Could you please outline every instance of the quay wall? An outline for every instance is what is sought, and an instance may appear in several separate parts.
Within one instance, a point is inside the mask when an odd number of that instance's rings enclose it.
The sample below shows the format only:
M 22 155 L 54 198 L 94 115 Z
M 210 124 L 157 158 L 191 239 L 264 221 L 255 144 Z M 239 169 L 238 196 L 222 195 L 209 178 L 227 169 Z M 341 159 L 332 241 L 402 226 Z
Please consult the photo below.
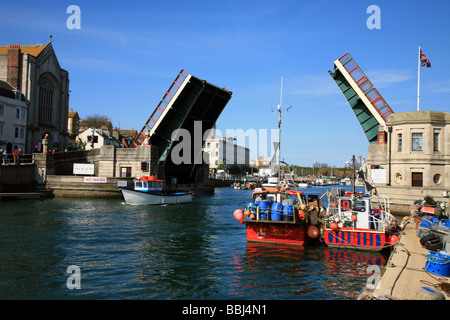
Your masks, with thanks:
M 59 197 L 80 198 L 121 198 L 122 196 L 118 185 L 119 181 L 126 182 L 127 186 L 131 188 L 133 178 L 120 178 L 110 177 L 106 178 L 106 183 L 95 183 L 85 182 L 83 176 L 49 175 L 51 176 L 47 176 L 47 184 L 55 196 Z
M 73 175 L 73 163 L 94 163 L 94 175 L 104 177 L 121 177 L 123 174 L 123 169 L 128 169 L 130 177 L 134 177 L 144 175 L 154 175 L 161 176 L 162 174 L 158 164 L 157 148 L 153 146 L 142 146 L 135 148 L 117 148 L 111 145 L 89 150 L 81 150 L 56 153 L 53 155 L 49 155 L 49 157 L 54 157 L 55 165 L 55 170 L 54 174 L 59 175 Z M 149 164 L 146 172 L 141 171 L 141 162 L 146 160 Z
M 54 195 L 58 197 L 77 198 L 122 198 L 119 186 L 119 181 L 124 187 L 133 188 L 133 178 L 115 177 L 107 177 L 106 182 L 98 183 L 85 182 L 84 176 L 71 176 L 53 175 L 47 177 L 47 182 L 48 186 L 52 191 Z M 208 195 L 214 193 L 215 185 L 207 183 L 195 183 L 191 184 L 168 184 L 167 187 L 169 190 L 182 189 L 194 190 L 194 193 L 198 195 Z
M 0 165 L 0 193 L 7 192 L 29 192 L 33 191 L 34 187 L 37 183 L 35 181 L 35 166 L 30 164 L 24 164 L 20 165 Z

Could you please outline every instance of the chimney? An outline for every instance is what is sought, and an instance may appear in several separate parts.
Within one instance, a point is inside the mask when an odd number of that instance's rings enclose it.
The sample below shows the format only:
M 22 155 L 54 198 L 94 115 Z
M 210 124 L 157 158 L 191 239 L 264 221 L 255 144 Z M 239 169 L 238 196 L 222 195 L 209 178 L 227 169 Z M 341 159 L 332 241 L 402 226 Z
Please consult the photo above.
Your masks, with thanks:
M 18 45 L 10 45 L 9 49 L 8 50 L 8 57 L 7 78 L 7 82 L 11 85 L 17 90 L 21 90 L 20 85 L 20 75 L 19 77 L 20 69 L 20 46 Z

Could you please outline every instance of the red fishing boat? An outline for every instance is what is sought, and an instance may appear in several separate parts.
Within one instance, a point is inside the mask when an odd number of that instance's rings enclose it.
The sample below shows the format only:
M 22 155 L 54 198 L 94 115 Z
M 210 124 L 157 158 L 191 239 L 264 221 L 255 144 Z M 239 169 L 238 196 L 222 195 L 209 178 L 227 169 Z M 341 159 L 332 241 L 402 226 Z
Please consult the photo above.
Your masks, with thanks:
M 261 188 L 256 188 L 253 193 L 251 202 L 246 205 L 243 210 L 239 209 L 235 210 L 234 215 L 237 220 L 246 226 L 246 237 L 249 242 L 274 243 L 280 243 L 296 245 L 305 245 L 318 240 L 319 232 L 320 216 L 325 210 L 320 204 L 320 198 L 316 195 L 309 195 L 307 199 L 303 192 L 295 190 L 286 190 L 282 191 L 268 190 Z
M 278 243 L 298 245 L 304 245 L 319 239 L 320 231 L 320 214 L 325 211 L 320 204 L 320 198 L 316 195 L 309 195 L 307 200 L 303 193 L 299 191 L 289 189 L 291 184 L 295 188 L 295 184 L 289 183 L 286 185 L 281 181 L 280 158 L 281 150 L 278 151 L 278 176 L 274 182 L 263 186 L 263 188 L 255 188 L 252 197 L 252 201 L 245 206 L 244 210 L 238 209 L 234 211 L 234 217 L 241 223 L 246 225 L 246 234 L 247 240 L 251 242 Z M 281 99 L 278 108 L 278 115 L 274 113 L 278 120 L 279 136 L 279 141 L 281 141 L 281 120 L 286 114 L 291 107 L 290 106 L 282 116 Z M 289 165 L 283 161 L 283 163 L 289 167 Z M 278 143 L 278 149 L 281 143 Z

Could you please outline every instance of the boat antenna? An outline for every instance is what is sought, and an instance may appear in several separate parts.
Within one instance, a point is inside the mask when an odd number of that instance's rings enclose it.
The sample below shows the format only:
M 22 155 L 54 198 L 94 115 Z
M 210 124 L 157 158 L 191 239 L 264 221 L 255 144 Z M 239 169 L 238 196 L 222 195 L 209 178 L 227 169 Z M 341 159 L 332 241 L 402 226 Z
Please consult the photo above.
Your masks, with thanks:
M 278 111 L 278 115 L 274 112 L 272 107 L 272 111 L 277 119 L 278 119 L 278 131 L 279 135 L 278 144 L 278 187 L 280 187 L 281 181 L 281 169 L 280 165 L 281 159 L 281 121 L 282 119 L 287 113 L 292 106 L 288 107 L 283 115 L 281 110 L 282 108 L 282 102 L 283 82 L 283 76 L 281 76 L 281 86 L 280 99 L 280 103 L 277 107 Z

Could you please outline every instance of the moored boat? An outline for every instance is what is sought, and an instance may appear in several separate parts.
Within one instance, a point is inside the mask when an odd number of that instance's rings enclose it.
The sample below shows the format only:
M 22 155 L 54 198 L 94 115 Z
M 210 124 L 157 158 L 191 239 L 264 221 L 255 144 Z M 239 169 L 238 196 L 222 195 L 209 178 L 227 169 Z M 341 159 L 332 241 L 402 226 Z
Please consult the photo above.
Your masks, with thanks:
M 397 224 L 394 216 L 389 213 L 389 199 L 383 196 L 375 195 L 367 197 L 361 194 L 356 195 L 350 192 L 348 192 L 341 196 L 331 197 L 324 222 L 323 227 L 323 239 L 326 245 L 333 247 L 340 247 L 357 249 L 361 250 L 378 251 L 393 245 L 398 239 L 396 230 Z
M 165 180 L 159 180 L 154 176 L 142 176 L 144 177 L 139 177 L 133 180 L 134 186 L 134 190 L 126 189 L 121 189 L 122 194 L 126 204 L 137 205 L 156 205 L 175 204 L 188 203 L 193 201 L 193 191 L 178 191 L 172 192 L 164 190 Z
M 262 184 L 262 188 L 254 188 L 251 202 L 246 205 L 243 209 L 236 209 L 233 216 L 241 223 L 246 225 L 246 239 L 251 242 L 278 243 L 298 245 L 304 245 L 319 239 L 320 215 L 324 210 L 320 203 L 320 198 L 316 195 L 309 195 L 307 200 L 303 192 L 297 191 L 289 188 L 296 188 L 293 178 L 293 174 L 286 174 L 282 178 L 281 171 L 281 150 L 278 151 L 278 170 L 277 177 L 271 177 L 267 184 Z M 279 136 L 279 142 L 276 147 L 280 149 L 281 135 L 281 120 L 286 114 L 290 107 L 286 111 L 283 116 L 281 110 L 281 99 L 278 108 L 278 116 L 274 113 L 278 120 Z M 284 160 L 283 162 L 288 168 L 290 167 Z
M 326 245 L 333 247 L 337 247 L 373 251 L 380 251 L 394 245 L 398 240 L 398 234 L 396 218 L 390 212 L 390 205 L 388 197 L 375 194 L 377 189 L 372 189 L 371 194 L 356 192 L 353 184 L 353 192 L 346 192 L 339 188 L 333 189 L 327 193 L 328 197 L 328 205 L 322 226 L 322 238 Z M 353 155 L 353 165 L 355 160 Z
M 248 242 L 279 243 L 298 245 L 305 245 L 318 240 L 319 234 L 320 216 L 325 210 L 320 204 L 320 198 L 316 195 L 309 195 L 307 199 L 303 192 L 293 190 L 275 191 L 262 188 L 256 188 L 253 193 L 251 202 L 246 205 L 243 210 L 239 209 L 235 210 L 234 215 L 237 220 L 246 225 L 246 237 Z

